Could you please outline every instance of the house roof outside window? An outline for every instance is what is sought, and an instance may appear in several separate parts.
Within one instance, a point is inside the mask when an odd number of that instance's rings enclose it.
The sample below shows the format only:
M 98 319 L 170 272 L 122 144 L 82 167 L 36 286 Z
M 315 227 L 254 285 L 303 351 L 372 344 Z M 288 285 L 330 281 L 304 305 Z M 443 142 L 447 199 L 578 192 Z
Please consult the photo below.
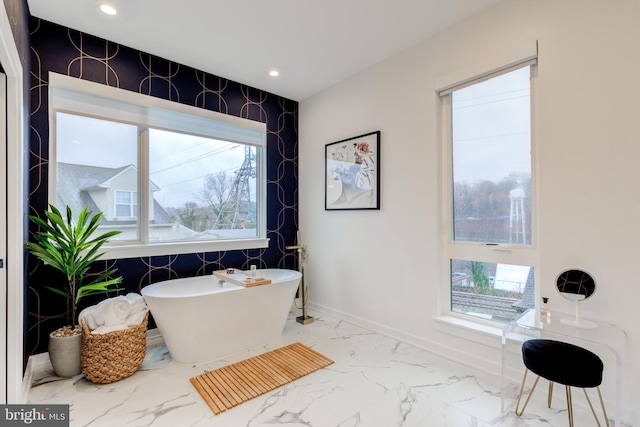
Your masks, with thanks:
M 104 200 L 95 200 L 91 193 L 101 190 L 120 190 L 120 188 L 113 188 L 112 183 L 119 178 L 123 178 L 127 172 L 136 172 L 130 175 L 137 177 L 137 168 L 133 165 L 128 165 L 117 168 L 110 168 L 64 163 L 57 163 L 57 206 L 69 206 L 73 212 L 80 212 L 86 205 L 93 213 L 110 211 L 109 206 L 105 206 Z M 173 221 L 168 213 L 154 198 L 153 203 L 153 215 L 152 224 L 161 225 L 173 225 Z M 114 220 L 112 216 L 105 215 L 101 221 L 101 225 L 116 225 L 135 224 L 137 220 Z M 159 187 L 150 180 L 150 188 L 152 192 L 160 191 Z M 112 207 L 114 203 L 112 194 L 108 199 Z M 128 188 L 138 188 L 133 181 Z

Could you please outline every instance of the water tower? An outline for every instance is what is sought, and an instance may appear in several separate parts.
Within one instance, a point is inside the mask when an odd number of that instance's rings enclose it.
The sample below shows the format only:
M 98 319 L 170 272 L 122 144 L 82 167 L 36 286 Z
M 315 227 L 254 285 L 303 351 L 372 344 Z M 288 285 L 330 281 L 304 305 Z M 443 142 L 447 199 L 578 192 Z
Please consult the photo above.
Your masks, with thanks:
M 509 225 L 510 231 L 510 243 L 518 243 L 522 244 L 526 243 L 525 224 L 526 220 L 525 216 L 524 207 L 525 192 L 521 189 L 512 189 L 509 194 L 510 200 L 510 221 Z

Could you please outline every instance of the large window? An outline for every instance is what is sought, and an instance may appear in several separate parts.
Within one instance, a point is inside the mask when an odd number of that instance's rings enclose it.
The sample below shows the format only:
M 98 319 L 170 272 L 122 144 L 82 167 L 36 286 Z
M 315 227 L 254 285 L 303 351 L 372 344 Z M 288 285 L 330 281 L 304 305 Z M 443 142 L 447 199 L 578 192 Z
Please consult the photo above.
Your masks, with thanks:
M 109 257 L 126 257 L 266 247 L 266 213 L 264 197 L 266 185 L 264 142 L 266 132 L 264 125 L 237 118 L 230 118 L 202 110 L 57 75 L 51 84 L 52 161 L 50 198 L 59 208 L 67 205 L 77 212 L 85 206 L 94 212 L 101 211 L 105 216 L 99 228 L 122 230 L 107 247 Z
M 444 107 L 446 168 L 445 189 L 445 215 L 447 227 L 444 243 L 449 290 L 447 304 L 450 313 L 500 323 L 508 322 L 535 305 L 535 268 L 536 260 L 532 169 L 531 80 L 533 65 L 526 63 L 521 66 L 487 75 L 450 89 L 441 95 Z

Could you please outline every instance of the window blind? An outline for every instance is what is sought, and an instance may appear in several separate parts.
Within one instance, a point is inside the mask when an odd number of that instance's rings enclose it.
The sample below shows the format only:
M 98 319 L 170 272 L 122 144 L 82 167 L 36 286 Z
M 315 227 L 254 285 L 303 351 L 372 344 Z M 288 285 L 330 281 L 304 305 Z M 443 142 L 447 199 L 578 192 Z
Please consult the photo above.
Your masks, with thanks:
M 215 139 L 264 147 L 266 143 L 266 124 L 255 121 L 191 106 L 100 84 L 54 73 L 49 73 L 49 101 L 51 105 L 51 111 L 60 111 L 102 118 L 131 124 L 207 137 Z
M 439 96 L 445 96 L 452 92 L 482 81 L 514 70 L 526 66 L 536 64 L 538 56 L 538 42 L 534 41 L 521 46 L 513 50 L 489 59 L 483 63 L 461 71 L 453 73 L 442 78 L 436 82 L 436 91 Z

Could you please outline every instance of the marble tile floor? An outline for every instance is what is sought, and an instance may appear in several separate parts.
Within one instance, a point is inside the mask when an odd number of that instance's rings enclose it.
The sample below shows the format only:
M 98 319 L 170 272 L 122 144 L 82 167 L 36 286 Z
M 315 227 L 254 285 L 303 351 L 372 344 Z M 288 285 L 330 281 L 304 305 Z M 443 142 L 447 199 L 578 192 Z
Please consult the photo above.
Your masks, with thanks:
M 501 383 L 499 374 L 491 375 L 437 356 L 429 352 L 323 314 L 310 312 L 316 322 L 305 326 L 295 323 L 295 314 L 291 313 L 282 337 L 266 345 L 246 350 L 213 362 L 193 366 L 174 362 L 160 339 L 150 341 L 146 358 L 140 370 L 130 377 L 115 383 L 104 385 L 93 384 L 80 375 L 70 379 L 56 378 L 51 370 L 34 376 L 29 402 L 35 404 L 59 403 L 70 404 L 70 427 L 243 427 L 285 425 L 289 427 L 445 427 L 509 427 L 568 426 L 564 393 L 554 393 L 554 403 L 551 409 L 546 407 L 546 384 L 536 391 L 523 417 L 516 417 L 512 410 L 505 416 L 501 415 Z M 189 381 L 190 377 L 298 341 L 333 359 L 334 364 L 215 416 Z M 591 411 L 575 408 L 576 426 L 596 426 Z M 574 404 L 582 396 L 575 393 Z

